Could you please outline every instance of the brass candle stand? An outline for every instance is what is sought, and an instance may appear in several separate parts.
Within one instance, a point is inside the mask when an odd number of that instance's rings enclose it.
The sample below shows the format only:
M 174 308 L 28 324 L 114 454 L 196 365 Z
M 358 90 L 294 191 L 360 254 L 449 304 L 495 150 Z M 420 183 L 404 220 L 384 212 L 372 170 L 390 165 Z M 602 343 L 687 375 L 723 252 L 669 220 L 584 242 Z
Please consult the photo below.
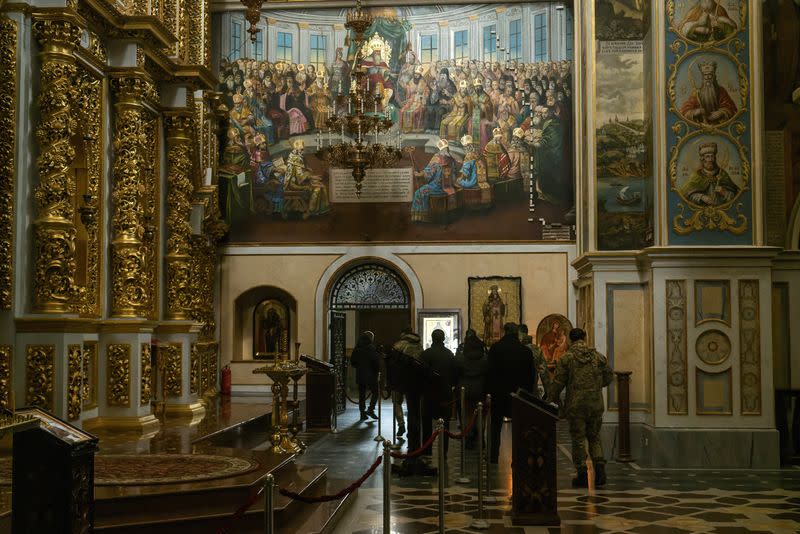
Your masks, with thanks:
M 296 385 L 298 380 L 307 372 L 306 368 L 300 365 L 299 358 L 299 343 L 296 344 L 297 354 L 295 360 L 290 360 L 288 355 L 281 356 L 271 364 L 254 370 L 253 374 L 266 374 L 272 381 L 271 389 L 273 396 L 272 429 L 270 437 L 272 444 L 271 451 L 277 453 L 299 453 L 305 449 L 305 445 L 295 437 L 300 428 L 296 423 L 297 406 L 295 409 L 295 422 L 290 429 L 288 413 L 289 405 L 288 397 L 290 380 L 295 382 L 295 401 L 296 399 Z

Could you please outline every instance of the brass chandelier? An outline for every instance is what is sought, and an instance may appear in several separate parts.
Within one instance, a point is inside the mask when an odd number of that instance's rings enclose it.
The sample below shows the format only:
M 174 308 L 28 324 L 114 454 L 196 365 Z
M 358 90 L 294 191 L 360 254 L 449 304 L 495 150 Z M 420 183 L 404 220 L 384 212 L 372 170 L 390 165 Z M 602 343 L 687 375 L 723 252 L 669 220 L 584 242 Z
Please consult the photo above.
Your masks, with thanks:
M 360 199 L 363 181 L 369 168 L 382 168 L 391 166 L 401 159 L 400 140 L 399 134 L 395 139 L 395 147 L 391 143 L 381 144 L 382 133 L 389 142 L 389 131 L 393 124 L 387 110 L 382 116 L 378 110 L 384 95 L 381 83 L 371 87 L 366 67 L 359 64 L 363 54 L 362 50 L 365 40 L 364 34 L 373 22 L 372 16 L 362 9 L 361 0 L 357 0 L 356 9 L 347 13 L 345 27 L 351 31 L 356 52 L 351 66 L 349 94 L 343 96 L 339 90 L 333 100 L 333 107 L 329 109 L 326 122 L 328 138 L 328 143 L 325 147 L 321 134 L 317 136 L 318 144 L 317 156 L 328 163 L 329 167 L 352 169 L 352 175 L 355 181 L 356 195 Z M 339 142 L 334 142 L 334 134 L 341 134 Z M 353 139 L 348 141 L 346 135 Z

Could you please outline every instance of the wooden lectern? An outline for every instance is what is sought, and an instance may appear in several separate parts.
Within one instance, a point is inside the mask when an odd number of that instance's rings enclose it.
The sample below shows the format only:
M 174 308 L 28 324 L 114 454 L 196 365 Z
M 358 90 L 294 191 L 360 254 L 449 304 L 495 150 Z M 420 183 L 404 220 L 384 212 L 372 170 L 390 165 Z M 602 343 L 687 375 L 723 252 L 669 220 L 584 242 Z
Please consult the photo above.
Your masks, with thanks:
M 560 525 L 560 518 L 557 511 L 557 475 L 556 424 L 558 420 L 558 409 L 528 392 L 521 389 L 512 396 L 512 524 L 517 525 Z
M 24 408 L 17 411 L 17 415 L 31 416 L 39 420 L 40 427 L 13 434 L 12 483 L 13 490 L 12 511 L 12 534 L 52 533 L 69 534 L 92 532 L 94 520 L 94 456 L 97 449 L 97 438 L 65 422 L 38 408 Z
M 308 370 L 306 377 L 306 419 L 308 427 L 330 430 L 332 413 L 335 396 L 335 374 L 334 365 L 302 354 L 299 358 L 305 363 Z

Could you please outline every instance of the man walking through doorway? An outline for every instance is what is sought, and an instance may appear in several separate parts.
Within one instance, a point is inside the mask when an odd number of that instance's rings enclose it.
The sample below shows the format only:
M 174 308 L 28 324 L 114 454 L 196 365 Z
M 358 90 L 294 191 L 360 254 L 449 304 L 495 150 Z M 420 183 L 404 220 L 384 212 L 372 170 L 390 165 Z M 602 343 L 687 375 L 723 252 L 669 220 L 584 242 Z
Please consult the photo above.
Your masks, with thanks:
M 374 410 L 377 402 L 379 393 L 378 386 L 378 374 L 380 366 L 379 358 L 370 332 L 365 332 L 360 335 L 355 348 L 353 350 L 351 357 L 351 364 L 356 370 L 356 380 L 358 385 L 359 395 L 360 421 L 365 421 L 369 416 L 373 419 L 379 419 Z M 371 394 L 369 410 L 365 410 L 366 404 L 366 392 L 368 388 Z

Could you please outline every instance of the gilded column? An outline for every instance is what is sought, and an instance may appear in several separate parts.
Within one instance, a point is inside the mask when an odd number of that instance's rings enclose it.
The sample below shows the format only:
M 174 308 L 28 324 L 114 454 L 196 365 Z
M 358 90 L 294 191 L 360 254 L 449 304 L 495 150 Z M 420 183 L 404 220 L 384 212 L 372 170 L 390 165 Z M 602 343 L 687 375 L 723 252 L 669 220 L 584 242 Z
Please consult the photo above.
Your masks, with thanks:
M 41 85 L 38 100 L 41 118 L 36 130 L 40 153 L 37 159 L 39 182 L 35 190 L 36 217 L 34 221 L 34 271 L 33 310 L 42 313 L 63 313 L 68 311 L 72 303 L 82 299 L 82 289 L 76 283 L 74 200 L 76 189 L 75 177 L 70 168 L 76 152 L 72 142 L 76 124 L 71 109 L 72 82 L 77 72 L 73 50 L 80 45 L 81 30 L 77 25 L 65 20 L 38 19 L 34 23 L 34 32 L 41 47 L 39 56 Z
M 17 22 L 0 15 L 0 72 L 6 73 L 0 80 L 0 128 L 5 134 L 0 140 L 0 310 L 10 310 L 12 306 L 13 288 L 13 260 L 14 200 L 15 178 L 14 157 L 16 133 L 16 117 L 17 94 L 16 90 L 17 76 L 16 62 L 17 56 Z
M 12 379 L 13 375 L 12 370 L 13 346 L 9 345 L 0 345 L 0 409 L 13 409 L 11 401 L 12 397 Z
M 184 320 L 188 318 L 188 311 L 192 304 L 192 297 L 190 287 L 191 270 L 190 261 L 190 242 L 192 231 L 190 222 L 193 187 L 190 174 L 192 167 L 191 153 L 192 149 L 192 139 L 191 134 L 193 122 L 191 115 L 183 113 L 175 113 L 167 116 L 167 141 L 168 149 L 167 160 L 168 168 L 167 185 L 168 203 L 167 226 L 168 232 L 166 262 L 167 308 L 166 318 L 174 320 Z
M 155 89 L 152 83 L 144 78 L 124 75 L 112 78 L 112 87 L 117 99 L 115 106 L 116 130 L 114 142 L 115 155 L 113 168 L 114 182 L 112 197 L 114 209 L 112 221 L 113 231 L 112 252 L 111 313 L 113 317 L 125 317 L 148 318 L 151 303 L 151 272 L 147 264 L 147 248 L 143 240 L 145 236 L 145 225 L 144 216 L 146 204 L 144 181 L 147 162 L 147 133 L 146 122 L 148 113 L 144 104 L 147 99 L 154 99 Z

